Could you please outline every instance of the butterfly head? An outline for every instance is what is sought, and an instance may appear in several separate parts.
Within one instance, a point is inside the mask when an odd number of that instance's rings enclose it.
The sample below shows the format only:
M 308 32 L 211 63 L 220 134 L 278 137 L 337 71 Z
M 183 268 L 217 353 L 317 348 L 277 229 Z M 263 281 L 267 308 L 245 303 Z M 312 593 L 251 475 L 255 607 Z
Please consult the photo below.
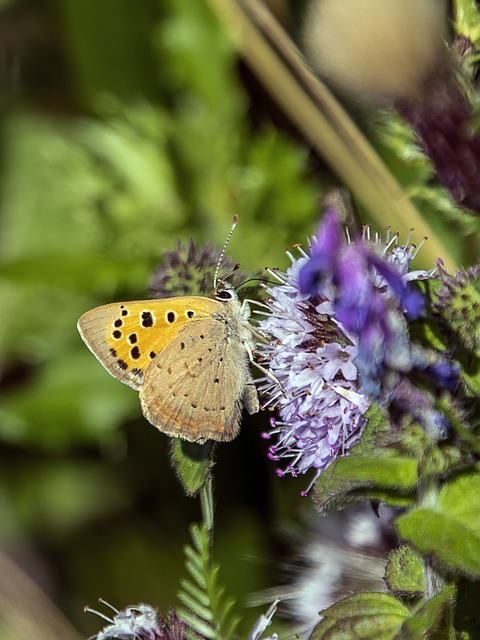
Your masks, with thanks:
M 214 290 L 212 294 L 213 298 L 221 302 L 227 303 L 233 301 L 238 300 L 238 297 L 233 285 L 225 280 L 218 279 Z

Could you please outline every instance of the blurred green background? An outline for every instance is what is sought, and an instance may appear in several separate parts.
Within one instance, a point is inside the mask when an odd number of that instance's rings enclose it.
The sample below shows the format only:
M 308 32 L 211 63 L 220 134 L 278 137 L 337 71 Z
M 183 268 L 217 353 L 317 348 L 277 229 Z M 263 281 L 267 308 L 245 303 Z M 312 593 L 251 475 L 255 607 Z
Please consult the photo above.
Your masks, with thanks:
M 142 419 L 137 393 L 110 377 L 86 349 L 75 328 L 80 314 L 98 304 L 145 297 L 151 274 L 163 251 L 191 238 L 222 247 L 235 213 L 240 221 L 227 252 L 248 274 L 268 266 L 287 267 L 284 250 L 315 229 L 321 190 L 303 147 L 238 58 L 228 37 L 204 1 L 146 0 L 61 0 L 1 1 L 0 6 L 0 377 L 0 549 L 26 571 L 85 638 L 104 624 L 83 612 L 84 604 L 95 605 L 99 595 L 118 607 L 143 601 L 165 610 L 172 606 L 183 569 L 182 545 L 188 541 L 188 524 L 200 518 L 197 500 L 184 497 L 168 461 L 168 439 Z M 217 523 L 215 558 L 222 566 L 221 579 L 240 604 L 245 595 L 277 584 L 281 577 L 276 564 L 284 544 L 277 526 L 284 516 L 293 520 L 307 504 L 293 507 L 303 486 L 277 480 L 260 433 L 267 428 L 268 416 L 263 414 L 245 422 L 239 439 L 218 449 L 216 469 Z M 37 616 L 35 608 L 13 593 L 15 579 L 0 561 L 0 638 L 27 637 L 20 620 Z M 244 629 L 266 608 L 248 612 Z M 280 18 L 288 7 L 279 2 Z

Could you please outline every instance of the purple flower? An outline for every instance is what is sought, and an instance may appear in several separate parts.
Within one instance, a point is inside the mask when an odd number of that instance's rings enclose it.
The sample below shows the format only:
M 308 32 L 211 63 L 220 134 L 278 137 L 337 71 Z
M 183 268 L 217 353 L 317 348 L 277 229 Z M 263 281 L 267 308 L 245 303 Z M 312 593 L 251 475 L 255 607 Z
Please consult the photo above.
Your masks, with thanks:
M 410 371 L 415 365 L 412 355 L 407 322 L 417 318 L 425 312 L 425 301 L 421 292 L 410 285 L 413 276 L 407 272 L 414 255 L 413 245 L 393 246 L 397 238 L 388 236 L 384 244 L 377 235 L 375 241 L 370 240 L 369 229 L 365 228 L 362 237 L 353 242 L 344 242 L 336 246 L 324 239 L 340 236 L 341 224 L 332 213 L 327 220 L 321 224 L 318 235 L 318 242 L 326 251 L 331 250 L 331 255 L 319 257 L 318 251 L 313 250 L 305 279 L 303 267 L 298 275 L 302 293 L 319 294 L 318 283 L 332 282 L 333 288 L 333 305 L 335 317 L 342 327 L 351 334 L 352 342 L 358 346 L 358 353 L 355 363 L 358 368 L 361 387 L 373 401 L 388 401 L 398 381 L 398 374 Z M 433 273 L 424 271 L 414 274 L 417 279 L 429 278 Z M 331 230 L 336 223 L 337 233 Z
M 429 376 L 444 388 L 454 388 L 457 378 L 456 368 L 441 357 L 411 343 L 408 322 L 425 313 L 425 299 L 409 282 L 432 277 L 434 270 L 410 272 L 409 267 L 417 249 L 409 241 L 403 246 L 398 245 L 396 236 L 388 232 L 385 241 L 376 235 L 372 241 L 369 228 L 365 228 L 361 238 L 352 242 L 345 237 L 335 212 L 329 210 L 308 253 L 299 248 L 299 259 L 288 253 L 292 263 L 285 273 L 270 271 L 279 284 L 267 288 L 269 311 L 259 323 L 262 331 L 272 337 L 271 343 L 259 347 L 273 376 L 262 378 L 261 392 L 268 397 L 263 405 L 278 408 L 279 419 L 272 419 L 272 429 L 265 437 L 277 436 L 269 452 L 271 459 L 282 463 L 278 475 L 306 473 L 312 467 L 315 471 L 314 481 L 337 457 L 346 455 L 361 436 L 366 423 L 365 414 L 373 401 L 387 407 L 395 405 L 397 415 L 408 413 L 408 399 L 413 390 L 401 384 L 407 374 Z M 445 427 L 428 394 L 423 396 L 415 416 L 431 433 L 445 434 Z
M 270 313 L 260 323 L 261 330 L 272 336 L 272 342 L 260 348 L 268 362 L 269 370 L 282 386 L 267 377 L 262 381 L 262 391 L 269 398 L 265 405 L 271 404 L 279 409 L 280 420 L 272 420 L 272 430 L 265 437 L 277 436 L 277 442 L 270 447 L 270 458 L 276 461 L 286 461 L 286 466 L 278 470 L 279 475 L 305 473 L 312 468 L 316 471 L 314 480 L 339 456 L 345 455 L 362 434 L 366 421 L 363 416 L 370 403 L 358 387 L 357 368 L 354 363 L 358 351 L 351 338 L 334 317 L 330 299 L 325 295 L 312 295 L 299 292 L 299 270 L 309 263 L 310 256 L 300 249 L 301 257 L 297 260 L 289 253 L 293 265 L 285 273 L 271 272 L 280 285 L 268 288 Z M 331 283 L 326 282 L 322 290 L 330 295 Z

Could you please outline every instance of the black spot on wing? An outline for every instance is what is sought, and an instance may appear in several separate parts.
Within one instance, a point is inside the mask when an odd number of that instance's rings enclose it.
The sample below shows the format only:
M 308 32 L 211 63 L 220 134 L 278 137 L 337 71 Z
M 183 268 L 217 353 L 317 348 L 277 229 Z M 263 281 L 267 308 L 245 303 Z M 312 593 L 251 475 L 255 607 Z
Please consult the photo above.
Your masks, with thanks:
M 141 314 L 141 323 L 143 327 L 147 328 L 152 327 L 154 323 L 154 319 L 152 313 L 149 311 L 143 311 Z
M 139 359 L 141 354 L 138 346 L 136 346 L 131 349 L 130 354 L 133 360 L 134 359 Z

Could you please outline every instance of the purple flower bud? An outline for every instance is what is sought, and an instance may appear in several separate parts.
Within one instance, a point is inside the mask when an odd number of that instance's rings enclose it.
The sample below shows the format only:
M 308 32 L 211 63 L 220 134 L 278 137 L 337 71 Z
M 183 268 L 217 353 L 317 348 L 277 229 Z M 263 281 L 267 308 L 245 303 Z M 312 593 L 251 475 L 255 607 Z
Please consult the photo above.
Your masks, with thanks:
M 314 245 L 313 244 L 311 257 L 299 273 L 299 288 L 301 293 L 307 293 L 314 294 L 322 292 L 322 275 L 324 271 L 332 269 L 337 259 L 338 251 L 342 244 L 342 235 L 341 228 L 338 217 L 334 211 L 327 211 L 325 215 Z

